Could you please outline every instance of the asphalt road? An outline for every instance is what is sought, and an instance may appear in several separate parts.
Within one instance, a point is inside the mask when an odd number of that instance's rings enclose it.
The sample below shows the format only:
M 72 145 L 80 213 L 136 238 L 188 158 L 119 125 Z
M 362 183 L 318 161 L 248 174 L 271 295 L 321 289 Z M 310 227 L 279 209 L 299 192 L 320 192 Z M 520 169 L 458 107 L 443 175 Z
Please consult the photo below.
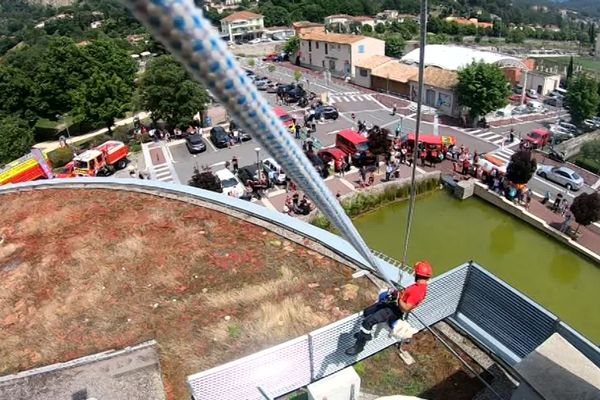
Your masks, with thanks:
M 355 123 L 351 117 L 354 113 L 356 120 L 366 121 L 367 126 L 378 125 L 389 129 L 393 132 L 400 123 L 403 132 L 414 132 L 416 125 L 414 114 L 406 116 L 398 115 L 391 115 L 391 110 L 380 103 L 371 91 L 362 91 L 332 82 L 332 84 L 313 74 L 304 76 L 301 81 L 307 86 L 305 77 L 309 80 L 308 89 L 317 93 L 328 92 L 335 100 L 334 104 L 340 112 L 340 119 L 317 125 L 316 137 L 325 147 L 334 145 L 336 132 L 349 128 L 356 128 Z M 204 130 L 207 151 L 196 155 L 190 155 L 184 143 L 172 144 L 168 146 L 174 161 L 174 167 L 180 182 L 185 183 L 192 177 L 194 167 L 210 166 L 215 170 L 224 168 L 226 162 L 237 156 L 240 167 L 258 162 L 256 149 L 259 145 L 254 139 L 229 148 L 216 149 L 208 138 L 208 130 Z M 483 152 L 500 152 L 503 157 L 508 160 L 516 145 L 503 149 L 500 144 L 510 129 L 510 126 L 470 132 L 439 124 L 437 130 L 440 135 L 454 135 L 459 143 L 467 147 L 472 151 Z M 274 72 L 267 72 L 267 64 L 261 62 L 253 69 L 260 75 L 264 75 L 279 82 L 288 83 L 293 81 L 293 71 L 277 64 Z M 531 190 L 542 195 L 548 190 L 554 198 L 558 192 L 566 193 L 566 189 L 535 175 L 530 184 Z M 541 122 L 524 122 L 514 125 L 516 133 L 520 132 L 524 136 L 533 129 L 543 127 Z M 303 110 L 296 106 L 285 107 L 292 116 L 302 118 Z M 433 124 L 424 122 L 421 130 L 423 134 L 432 134 L 434 130 Z M 277 105 L 275 95 L 261 92 L 271 106 Z M 260 160 L 271 156 L 262 149 L 257 153 Z M 589 193 L 594 190 L 587 186 L 581 190 Z M 574 195 L 571 191 L 567 195 L 571 200 Z

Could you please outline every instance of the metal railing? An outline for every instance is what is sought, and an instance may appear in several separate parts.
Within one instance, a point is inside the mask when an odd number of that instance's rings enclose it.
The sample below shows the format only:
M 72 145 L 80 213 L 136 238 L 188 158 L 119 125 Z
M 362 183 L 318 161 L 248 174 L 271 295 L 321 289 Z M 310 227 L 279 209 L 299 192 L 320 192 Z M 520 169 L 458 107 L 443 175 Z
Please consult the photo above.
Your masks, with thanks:
M 427 299 L 415 312 L 416 316 L 427 325 L 432 325 L 441 320 L 448 319 L 468 336 L 509 366 L 513 366 L 540 345 L 555 332 L 560 334 L 583 354 L 600 367 L 600 349 L 548 311 L 475 263 L 467 263 L 435 278 L 430 282 Z M 273 398 L 290 392 L 347 367 L 396 343 L 386 326 L 379 326 L 374 338 L 358 356 L 349 357 L 343 351 L 353 343 L 353 333 L 357 331 L 361 321 L 361 314 L 355 314 L 293 340 L 217 367 L 188 377 L 188 382 L 195 400 L 230 399 L 264 399 L 265 394 Z M 424 329 L 412 314 L 407 321 L 417 329 Z

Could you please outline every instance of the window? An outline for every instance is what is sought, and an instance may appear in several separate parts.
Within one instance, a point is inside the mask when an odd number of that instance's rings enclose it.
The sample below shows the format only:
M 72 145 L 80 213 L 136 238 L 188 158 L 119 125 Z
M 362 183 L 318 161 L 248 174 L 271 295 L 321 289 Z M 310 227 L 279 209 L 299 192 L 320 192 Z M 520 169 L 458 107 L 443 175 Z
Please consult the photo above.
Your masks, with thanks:
M 325 48 L 324 51 L 325 49 L 325 53 L 327 56 L 328 52 L 328 43 L 326 43 L 324 44 Z
M 315 49 L 319 49 L 319 42 L 315 42 Z
M 364 54 L 365 50 L 364 45 L 359 45 L 358 48 L 358 53 L 360 54 Z
M 322 67 L 325 68 L 325 62 L 326 61 L 322 60 Z
M 310 41 L 308 42 L 309 50 L 310 51 L 312 51 L 312 42 Z
M 365 77 L 369 76 L 368 75 L 368 71 L 366 69 L 360 68 L 359 67 L 359 72 L 360 76 Z
M 329 60 L 329 70 L 334 71 L 336 70 L 335 61 L 336 60 Z

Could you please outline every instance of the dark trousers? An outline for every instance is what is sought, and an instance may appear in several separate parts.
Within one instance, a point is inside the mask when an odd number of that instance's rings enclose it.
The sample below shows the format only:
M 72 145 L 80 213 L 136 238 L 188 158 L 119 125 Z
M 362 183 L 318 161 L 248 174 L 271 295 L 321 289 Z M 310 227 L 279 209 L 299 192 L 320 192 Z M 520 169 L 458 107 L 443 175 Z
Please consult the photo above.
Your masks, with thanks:
M 374 326 L 380 323 L 386 323 L 390 326 L 397 320 L 403 318 L 403 313 L 395 303 L 376 303 L 366 308 L 363 312 L 363 320 L 361 326 L 361 332 L 370 336 Z

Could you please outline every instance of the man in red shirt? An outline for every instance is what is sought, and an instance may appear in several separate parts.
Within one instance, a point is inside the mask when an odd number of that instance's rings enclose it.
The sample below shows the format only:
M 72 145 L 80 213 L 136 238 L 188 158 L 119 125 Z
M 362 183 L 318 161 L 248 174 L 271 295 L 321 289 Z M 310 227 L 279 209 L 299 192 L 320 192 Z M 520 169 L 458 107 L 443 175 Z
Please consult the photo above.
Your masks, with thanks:
M 391 326 L 395 321 L 404 317 L 406 313 L 410 312 L 420 304 L 426 298 L 428 280 L 432 277 L 432 266 L 426 261 L 419 261 L 414 265 L 415 283 L 399 292 L 394 290 L 388 294 L 382 302 L 381 295 L 379 302 L 366 308 L 363 312 L 363 318 L 360 331 L 355 334 L 356 340 L 355 344 L 344 352 L 351 356 L 356 355 L 362 351 L 367 341 L 373 338 L 371 334 L 374 326 L 380 323 L 386 322 Z

